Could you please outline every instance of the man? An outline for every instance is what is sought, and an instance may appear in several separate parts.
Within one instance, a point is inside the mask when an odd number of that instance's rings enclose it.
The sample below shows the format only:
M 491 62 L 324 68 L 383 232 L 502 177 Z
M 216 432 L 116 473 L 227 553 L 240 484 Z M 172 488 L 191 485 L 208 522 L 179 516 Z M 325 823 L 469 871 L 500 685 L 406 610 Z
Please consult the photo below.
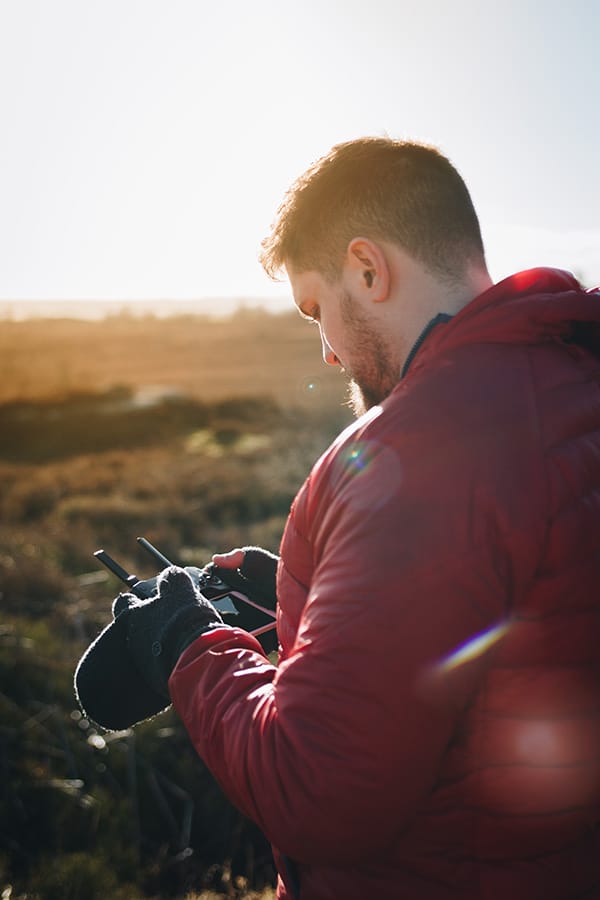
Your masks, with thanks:
M 271 275 L 286 269 L 299 311 L 318 326 L 326 362 L 341 367 L 351 379 L 358 418 L 318 461 L 294 501 L 283 537 L 277 576 L 279 666 L 270 665 L 254 637 L 223 625 L 216 613 L 183 583 L 181 572 L 163 574 L 159 622 L 132 632 L 131 647 L 142 672 L 150 672 L 157 633 L 169 647 L 163 679 L 196 748 L 231 800 L 262 828 L 274 846 L 281 898 L 346 900 L 380 898 L 556 900 L 600 896 L 600 299 L 563 271 L 537 269 L 491 284 L 476 216 L 464 182 L 447 159 L 431 147 L 374 137 L 336 146 L 290 188 L 263 249 L 262 263 Z M 214 558 L 222 566 L 245 566 L 243 549 Z

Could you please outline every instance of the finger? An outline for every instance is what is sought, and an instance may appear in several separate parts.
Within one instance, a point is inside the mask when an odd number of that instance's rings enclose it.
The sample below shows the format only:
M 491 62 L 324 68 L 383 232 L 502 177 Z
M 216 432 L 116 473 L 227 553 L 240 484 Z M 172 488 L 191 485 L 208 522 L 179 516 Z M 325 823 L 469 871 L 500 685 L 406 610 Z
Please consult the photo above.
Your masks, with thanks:
M 237 569 L 243 564 L 245 554 L 242 549 L 237 548 L 226 553 L 213 555 L 212 560 L 214 564 L 220 567 L 228 569 Z
M 175 566 L 171 566 L 161 572 L 158 578 L 158 590 L 160 599 L 172 598 L 177 599 L 183 602 L 188 602 L 196 600 L 196 590 L 189 574 L 183 568 Z
M 139 605 L 140 601 L 138 597 L 130 593 L 121 593 L 114 599 L 112 606 L 112 614 L 114 619 L 123 612 L 134 606 Z

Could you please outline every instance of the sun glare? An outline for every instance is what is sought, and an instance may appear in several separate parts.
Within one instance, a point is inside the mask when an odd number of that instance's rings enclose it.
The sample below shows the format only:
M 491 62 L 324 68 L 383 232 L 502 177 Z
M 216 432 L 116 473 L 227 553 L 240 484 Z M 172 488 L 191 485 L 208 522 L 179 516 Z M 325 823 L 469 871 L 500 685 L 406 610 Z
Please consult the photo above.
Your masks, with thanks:
M 508 622 L 503 622 L 482 632 L 469 639 L 437 663 L 434 670 L 440 673 L 445 673 L 480 657 L 505 636 L 510 627 Z

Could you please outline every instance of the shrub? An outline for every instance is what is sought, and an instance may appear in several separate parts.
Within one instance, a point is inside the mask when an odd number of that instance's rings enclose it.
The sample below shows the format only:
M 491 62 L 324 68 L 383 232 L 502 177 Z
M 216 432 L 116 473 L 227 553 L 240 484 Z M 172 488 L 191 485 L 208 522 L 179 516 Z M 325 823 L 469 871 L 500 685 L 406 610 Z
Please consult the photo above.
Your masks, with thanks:
M 74 453 L 73 429 L 102 404 L 98 398 L 79 398 L 59 410 L 57 427 L 47 406 L 41 417 L 49 434 L 39 462 L 0 461 L 0 710 L 0 754 L 6 787 L 0 798 L 0 830 L 6 855 L 0 860 L 2 881 L 29 899 L 108 896 L 118 898 L 193 896 L 255 897 L 273 885 L 275 877 L 269 847 L 258 829 L 233 809 L 195 753 L 180 721 L 170 712 L 126 733 L 103 736 L 75 707 L 72 679 L 78 657 L 109 619 L 111 601 L 122 585 L 98 567 L 91 553 L 103 546 L 127 568 L 145 578 L 155 573 L 154 563 L 134 541 L 142 533 L 175 562 L 203 565 L 213 552 L 253 542 L 276 552 L 292 498 L 314 460 L 339 428 L 338 411 L 283 411 L 266 398 L 221 401 L 211 405 L 160 404 L 152 409 L 163 424 L 140 442 L 131 437 L 131 418 L 111 444 L 103 437 L 102 452 L 92 452 L 98 423 L 78 443 L 86 452 Z M 104 423 L 119 421 L 119 405 L 130 401 L 126 392 L 105 399 Z M 200 430 L 207 441 L 187 441 Z M 28 406 L 23 421 L 30 427 Z

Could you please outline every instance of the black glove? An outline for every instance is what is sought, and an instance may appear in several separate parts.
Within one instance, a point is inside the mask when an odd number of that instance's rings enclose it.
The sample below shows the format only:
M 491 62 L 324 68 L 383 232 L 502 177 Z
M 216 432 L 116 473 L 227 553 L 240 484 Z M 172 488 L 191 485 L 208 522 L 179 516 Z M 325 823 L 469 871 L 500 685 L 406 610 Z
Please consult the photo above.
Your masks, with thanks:
M 193 586 L 190 576 L 182 570 L 174 567 L 161 574 L 156 581 L 153 600 L 142 600 L 131 594 L 121 594 L 113 603 L 113 620 L 90 645 L 78 663 L 74 679 L 75 692 L 80 706 L 87 718 L 106 730 L 120 730 L 128 728 L 165 710 L 171 704 L 166 682 L 180 654 L 201 632 L 221 623 L 220 616 Z M 158 653 L 153 657 L 153 644 Z
M 253 546 L 241 548 L 244 552 L 244 561 L 239 569 L 228 569 L 211 563 L 205 567 L 204 572 L 219 576 L 232 587 L 249 593 L 252 598 L 262 601 L 266 609 L 275 610 L 277 604 L 276 585 L 276 576 L 279 557 L 264 549 Z
M 223 625 L 223 620 L 217 611 L 196 588 L 189 574 L 182 568 L 172 566 L 162 571 L 157 582 L 157 595 L 147 600 L 141 600 L 133 594 L 121 594 L 114 603 L 114 615 L 126 615 L 127 644 L 134 661 L 143 677 L 151 688 L 169 701 L 168 680 L 181 654 L 199 635 L 214 627 Z
M 270 608 L 275 609 L 277 603 L 276 586 L 276 579 L 279 557 L 259 547 L 250 546 L 242 548 L 245 554 L 243 563 L 239 571 L 253 586 L 255 585 L 269 603 Z

